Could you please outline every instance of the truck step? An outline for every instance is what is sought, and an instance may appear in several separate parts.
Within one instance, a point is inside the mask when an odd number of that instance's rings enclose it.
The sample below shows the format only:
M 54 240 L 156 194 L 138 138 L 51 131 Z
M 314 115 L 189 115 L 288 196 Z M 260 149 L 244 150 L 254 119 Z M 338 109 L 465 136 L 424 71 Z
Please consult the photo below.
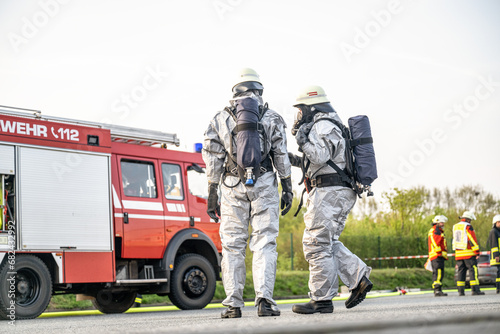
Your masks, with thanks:
M 116 285 L 123 285 L 138 284 L 142 284 L 157 283 L 157 284 L 169 282 L 167 278 L 159 278 L 157 279 L 132 279 L 118 280 L 116 281 Z

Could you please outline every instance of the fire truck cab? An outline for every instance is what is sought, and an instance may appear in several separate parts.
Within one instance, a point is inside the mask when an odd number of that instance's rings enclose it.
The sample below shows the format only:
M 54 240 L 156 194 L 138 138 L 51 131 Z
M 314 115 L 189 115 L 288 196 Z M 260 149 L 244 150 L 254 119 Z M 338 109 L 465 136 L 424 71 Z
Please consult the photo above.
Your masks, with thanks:
M 28 112 L 0 106 L 0 281 L 0 319 L 25 319 L 37 317 L 46 309 L 53 294 L 77 294 L 90 298 L 97 309 L 104 313 L 121 313 L 133 306 L 137 293 L 167 295 L 172 303 L 181 309 L 197 309 L 205 307 L 213 298 L 216 280 L 220 279 L 220 258 L 221 248 L 218 225 L 206 213 L 207 184 L 201 154 L 168 149 L 167 146 L 180 144 L 175 134 L 45 116 L 38 112 Z

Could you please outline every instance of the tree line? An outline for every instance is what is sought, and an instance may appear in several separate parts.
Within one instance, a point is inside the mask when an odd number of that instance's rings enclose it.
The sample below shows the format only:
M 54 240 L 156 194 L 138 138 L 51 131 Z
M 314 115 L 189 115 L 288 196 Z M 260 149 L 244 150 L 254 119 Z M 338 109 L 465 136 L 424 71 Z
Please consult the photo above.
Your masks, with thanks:
M 349 249 L 363 259 L 368 258 L 427 254 L 427 235 L 435 215 L 444 215 L 449 219 L 444 227 L 449 253 L 453 253 L 451 241 L 453 225 L 459 221 L 459 216 L 466 210 L 473 210 L 477 218 L 472 224 L 476 233 L 481 251 L 489 250 L 486 242 L 492 225 L 491 220 L 494 215 L 500 213 L 500 200 L 480 186 L 465 185 L 452 190 L 448 188 L 441 189 L 435 188 L 430 189 L 423 186 L 414 187 L 407 189 L 394 188 L 382 194 L 382 199 L 367 197 L 358 200 L 354 209 L 348 217 L 344 231 L 340 239 Z M 296 218 L 293 216 L 298 206 L 299 200 L 296 195 L 290 214 L 280 217 L 280 234 L 277 241 L 278 257 L 278 270 L 308 270 L 308 265 L 304 258 L 302 250 L 302 236 L 304 228 L 303 217 L 306 208 L 301 209 Z M 412 259 L 410 260 L 398 260 L 366 261 L 374 268 L 400 267 L 422 267 L 427 259 Z M 247 267 L 251 269 L 251 254 L 247 249 Z M 447 261 L 447 266 L 453 266 L 455 260 Z

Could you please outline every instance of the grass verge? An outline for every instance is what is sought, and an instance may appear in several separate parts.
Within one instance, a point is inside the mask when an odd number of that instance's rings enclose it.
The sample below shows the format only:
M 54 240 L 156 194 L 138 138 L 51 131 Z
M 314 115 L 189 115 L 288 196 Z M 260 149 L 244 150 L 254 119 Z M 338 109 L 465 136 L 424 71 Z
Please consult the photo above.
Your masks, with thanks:
M 432 279 L 432 274 L 421 267 L 411 269 L 374 269 L 370 275 L 370 279 L 374 284 L 373 290 L 393 290 L 399 287 L 427 289 L 431 289 Z M 274 293 L 275 299 L 303 298 L 307 296 L 308 291 L 308 282 L 309 272 L 305 271 L 278 271 L 276 279 Z M 82 301 L 76 301 L 74 294 L 53 296 L 49 305 L 48 311 L 61 310 L 72 310 L 93 309 L 92 303 L 88 300 Z M 143 305 L 162 305 L 171 304 L 168 297 L 162 297 L 155 295 L 143 295 Z M 252 274 L 250 271 L 247 275 L 244 291 L 244 299 L 251 300 L 255 298 L 255 294 L 253 288 L 253 281 Z M 445 273 L 443 281 L 444 288 L 454 288 L 455 284 L 453 280 L 454 268 L 445 268 Z M 222 301 L 225 297 L 225 293 L 221 282 L 217 282 L 216 290 L 213 301 L 218 302 Z

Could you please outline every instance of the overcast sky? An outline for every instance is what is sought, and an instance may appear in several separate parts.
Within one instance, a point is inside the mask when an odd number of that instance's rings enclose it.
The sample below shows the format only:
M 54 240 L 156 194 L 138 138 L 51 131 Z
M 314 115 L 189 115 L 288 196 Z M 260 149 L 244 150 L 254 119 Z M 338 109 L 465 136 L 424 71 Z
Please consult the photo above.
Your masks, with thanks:
M 500 2 L 494 0 L 390 1 L 232 0 L 162 1 L 45 0 L 33 1 L 0 0 L 0 105 L 37 109 L 48 115 L 131 126 L 176 133 L 180 137 L 182 149 L 191 151 L 195 142 L 201 142 L 209 121 L 217 111 L 227 105 L 239 69 L 252 66 L 260 75 L 264 88 L 264 99 L 287 121 L 289 149 L 297 154 L 295 140 L 289 132 L 295 111 L 292 105 L 300 89 L 313 83 L 322 86 L 345 124 L 350 116 L 368 114 L 372 125 L 379 175 L 373 186 L 378 195 L 394 187 L 407 188 L 418 185 L 453 188 L 463 185 L 479 185 L 500 197 Z

